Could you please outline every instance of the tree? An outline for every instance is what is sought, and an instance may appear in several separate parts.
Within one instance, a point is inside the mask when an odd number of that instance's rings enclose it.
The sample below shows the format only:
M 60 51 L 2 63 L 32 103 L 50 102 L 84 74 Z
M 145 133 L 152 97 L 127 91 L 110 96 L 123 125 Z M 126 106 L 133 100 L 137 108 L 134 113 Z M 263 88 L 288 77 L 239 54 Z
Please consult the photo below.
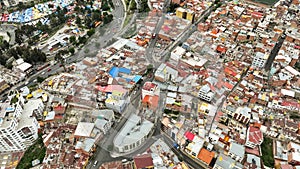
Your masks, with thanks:
M 86 17 L 85 20 L 85 26 L 89 28 L 91 27 L 92 20 L 88 17 Z
M 74 9 L 74 11 L 79 12 L 80 10 L 79 6 L 77 4 Z
M 76 42 L 76 37 L 75 36 L 71 36 L 69 40 L 70 43 L 72 44 Z
M 40 83 L 42 83 L 45 79 L 45 78 L 38 76 L 37 78 L 37 82 Z
M 113 2 L 110 0 L 108 1 L 112 9 L 113 8 L 114 9 L 115 8 Z
M 89 53 L 89 49 L 87 47 L 84 51 L 84 53 Z
M 7 58 L 3 55 L 1 53 L 0 58 L 0 63 L 1 65 L 5 65 L 7 60 Z
M 176 3 L 171 2 L 170 6 L 168 8 L 167 12 L 175 12 L 176 8 L 178 8 L 180 5 Z
M 106 24 L 112 21 L 113 17 L 114 16 L 110 14 L 106 16 L 104 16 L 104 21 L 103 19 L 104 24 Z
M 81 20 L 79 16 L 77 16 L 76 19 L 75 23 L 78 25 L 81 25 Z
M 148 5 L 148 1 L 146 0 L 139 0 L 141 1 L 140 6 L 139 12 L 146 12 L 150 11 L 150 9 Z
M 78 38 L 79 44 L 85 44 L 87 40 L 85 36 L 81 37 Z
M 87 34 L 90 38 L 95 32 L 95 29 L 93 28 L 91 29 L 87 32 Z
M 95 45 L 95 47 L 100 47 L 100 43 L 98 42 L 96 42 Z
M 65 60 L 62 56 L 61 51 L 57 53 L 54 58 L 56 61 L 61 62 L 59 63 L 63 66 L 64 70 L 65 71 L 66 71 L 65 62 Z
M 100 11 L 98 12 L 93 12 L 92 15 L 92 20 L 95 21 L 100 21 L 101 17 L 101 15 Z
M 103 1 L 103 3 L 101 7 L 102 11 L 109 11 L 110 9 L 109 5 L 108 5 L 107 1 Z
M 129 9 L 132 10 L 132 11 L 137 9 L 137 5 L 135 1 L 136 0 L 131 0 Z
M 153 65 L 151 64 L 150 63 L 147 67 L 148 72 L 149 71 L 152 71 L 153 69 Z
M 73 47 L 69 49 L 69 51 L 71 54 L 72 56 L 75 52 L 75 49 Z

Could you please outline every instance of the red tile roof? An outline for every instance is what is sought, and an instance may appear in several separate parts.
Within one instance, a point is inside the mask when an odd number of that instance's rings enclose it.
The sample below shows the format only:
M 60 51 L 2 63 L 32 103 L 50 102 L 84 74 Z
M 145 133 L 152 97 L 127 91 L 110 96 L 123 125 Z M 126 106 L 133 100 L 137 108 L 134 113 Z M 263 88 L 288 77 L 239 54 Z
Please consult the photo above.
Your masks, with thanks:
M 154 163 L 153 165 L 153 160 L 151 154 L 145 154 L 138 156 L 134 157 L 134 160 L 135 166 L 137 169 L 141 169 L 146 168 L 153 167 Z
M 254 154 L 255 155 L 260 156 L 260 152 L 257 146 L 253 149 L 251 148 L 247 148 L 246 146 L 245 152 L 250 154 Z
M 157 85 L 151 82 L 146 82 L 143 87 L 143 91 L 144 90 L 150 91 L 151 89 L 154 90 L 154 89 Z
M 299 109 L 300 109 L 300 104 L 296 102 L 283 101 L 281 105 L 284 106 L 290 106 L 295 107 Z
M 251 126 L 249 127 L 248 140 L 249 141 L 257 145 L 261 144 L 261 143 L 263 140 L 263 135 L 259 128 L 258 128 Z
M 217 51 L 221 53 L 225 53 L 227 49 L 226 48 L 226 47 L 219 45 L 218 45 L 216 49 Z
M 225 82 L 224 85 L 226 88 L 231 89 L 235 86 L 227 82 Z
M 101 165 L 99 169 L 123 169 L 123 165 L 121 161 L 116 161 L 114 162 L 108 162 Z

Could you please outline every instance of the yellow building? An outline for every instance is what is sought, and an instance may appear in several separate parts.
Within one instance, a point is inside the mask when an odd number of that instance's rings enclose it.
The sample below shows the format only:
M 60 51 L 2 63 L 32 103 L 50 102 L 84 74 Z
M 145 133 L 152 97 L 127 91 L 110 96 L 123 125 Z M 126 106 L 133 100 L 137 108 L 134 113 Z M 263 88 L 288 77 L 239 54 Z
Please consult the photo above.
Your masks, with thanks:
M 180 7 L 176 9 L 176 16 L 180 18 L 184 18 L 183 17 L 185 10 L 186 9 L 184 9 Z
M 176 9 L 176 16 L 180 18 L 190 20 L 192 22 L 194 22 L 194 18 L 195 14 L 194 11 L 188 9 L 188 10 L 181 7 L 180 7 Z
M 186 16 L 187 16 L 186 19 L 191 21 L 193 24 L 194 20 L 194 15 L 195 17 L 194 11 L 190 10 L 188 10 Z

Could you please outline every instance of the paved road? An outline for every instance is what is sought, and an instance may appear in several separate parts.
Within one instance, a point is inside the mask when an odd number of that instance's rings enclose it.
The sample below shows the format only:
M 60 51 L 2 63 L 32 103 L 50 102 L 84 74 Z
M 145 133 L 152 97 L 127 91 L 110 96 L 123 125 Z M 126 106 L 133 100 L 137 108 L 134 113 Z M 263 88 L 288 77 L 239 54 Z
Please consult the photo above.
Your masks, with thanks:
M 86 45 L 74 55 L 66 59 L 66 64 L 69 64 L 77 61 L 81 61 L 82 59 L 88 55 L 96 54 L 98 50 L 102 48 L 108 44 L 113 38 L 118 36 L 122 30 L 121 26 L 124 18 L 124 8 L 123 4 L 121 0 L 112 0 L 114 4 L 115 8 L 112 12 L 114 18 L 113 21 L 103 27 L 99 27 L 96 29 L 96 33 L 90 38 L 89 39 Z M 42 70 L 35 73 L 24 81 L 19 83 L 10 89 L 11 90 L 18 89 L 22 87 L 24 87 L 26 82 L 28 86 L 36 84 L 36 78 L 39 76 L 45 78 L 46 78 L 51 75 L 65 71 L 64 70 L 62 66 L 61 68 L 59 63 L 55 64 L 47 67 Z M 9 25 L 2 25 L 6 27 L 5 28 L 13 27 L 15 26 Z M 4 97 L 4 95 L 8 92 L 6 92 L 2 94 L 1 93 L 0 98 Z M 87 53 L 83 52 L 87 49 L 90 51 Z M 100 32 L 105 32 L 102 36 Z M 95 44 L 99 43 L 100 45 L 98 46 Z
M 114 19 L 108 24 L 102 27 L 97 27 L 96 32 L 89 40 L 82 49 L 78 51 L 75 55 L 67 59 L 67 63 L 71 63 L 73 62 L 82 60 L 84 57 L 89 56 L 95 56 L 99 50 L 100 49 L 104 47 L 108 44 L 109 44 L 122 28 L 122 23 L 124 16 L 124 8 L 123 4 L 121 0 L 111 0 L 114 4 L 115 9 L 112 12 Z M 104 32 L 102 36 L 101 33 Z M 96 45 L 99 44 L 101 45 Z
M 124 159 L 128 159 L 128 156 L 122 157 L 113 158 L 110 154 L 112 150 L 111 150 L 113 143 L 115 137 L 122 128 L 131 114 L 137 111 L 137 107 L 139 107 L 140 98 L 141 94 L 141 88 L 131 95 L 130 103 L 122 114 L 122 118 L 121 116 L 120 121 L 117 121 L 113 127 L 109 131 L 105 136 L 105 138 L 98 143 L 98 147 L 94 157 L 91 159 L 89 164 L 86 168 L 99 168 L 100 165 L 105 162 L 114 161 Z M 95 161 L 99 161 L 96 167 L 92 167 Z
M 286 37 L 284 33 L 283 36 L 281 36 L 276 44 L 272 50 L 270 54 L 268 59 L 267 60 L 265 65 L 265 69 L 266 71 L 270 71 L 272 65 L 274 60 L 278 53 Z
M 153 51 L 155 47 L 156 42 L 158 38 L 158 36 L 155 36 L 155 38 L 150 40 L 150 42 L 146 50 L 145 54 L 146 60 L 154 66 L 154 68 L 156 68 L 158 67 L 160 63 L 156 61 L 155 60 L 153 56 Z M 158 35 L 164 22 L 167 9 L 170 4 L 170 0 L 166 0 L 164 4 L 163 12 L 161 17 L 159 21 L 154 30 L 153 34 L 154 34 Z
M 197 27 L 198 23 L 205 21 L 205 18 L 210 15 L 213 10 L 213 6 L 210 7 L 204 11 L 200 18 L 193 24 L 189 25 L 185 31 L 181 33 L 181 34 L 173 43 L 168 46 L 166 50 L 165 50 L 159 55 L 162 56 L 161 61 L 161 62 L 165 62 L 167 57 L 173 49 L 181 43 L 185 42 L 191 35 L 191 34 L 197 30 Z
M 200 169 L 209 168 L 205 165 L 200 163 L 193 159 L 188 155 L 187 154 L 182 152 L 181 150 L 174 148 L 174 141 L 165 134 L 162 134 L 162 137 L 165 142 L 178 157 L 183 159 L 184 163 L 185 162 L 191 167 L 195 169 Z

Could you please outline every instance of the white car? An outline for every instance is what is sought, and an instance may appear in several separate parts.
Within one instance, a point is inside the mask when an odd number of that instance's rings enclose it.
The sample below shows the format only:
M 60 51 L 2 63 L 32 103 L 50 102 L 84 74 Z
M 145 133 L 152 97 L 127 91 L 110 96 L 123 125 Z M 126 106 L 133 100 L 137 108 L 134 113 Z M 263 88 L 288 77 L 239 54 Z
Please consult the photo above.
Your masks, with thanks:
M 98 163 L 98 161 L 95 161 L 93 165 L 95 168 Z

